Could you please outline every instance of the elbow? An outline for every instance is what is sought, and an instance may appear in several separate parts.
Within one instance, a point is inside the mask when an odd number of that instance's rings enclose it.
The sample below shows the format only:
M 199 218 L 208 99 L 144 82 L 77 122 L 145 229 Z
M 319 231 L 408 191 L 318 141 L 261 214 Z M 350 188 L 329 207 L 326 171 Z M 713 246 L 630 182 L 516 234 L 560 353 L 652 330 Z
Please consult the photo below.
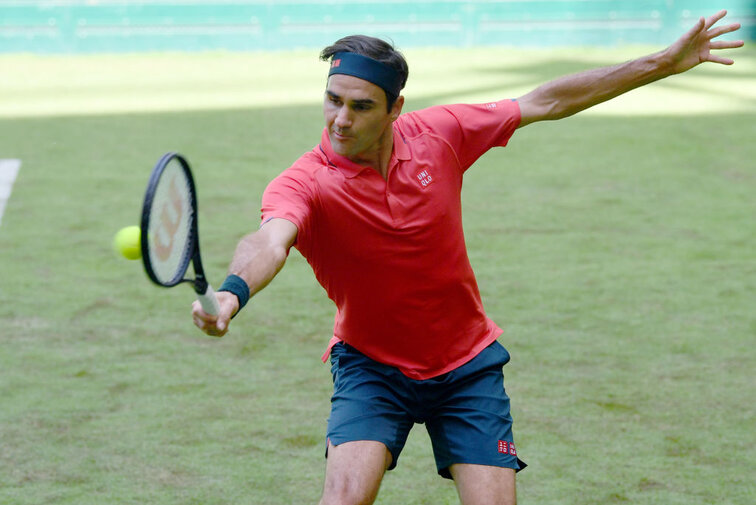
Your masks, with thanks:
M 577 111 L 570 109 L 564 100 L 552 99 L 553 100 L 546 101 L 540 105 L 540 111 L 542 120 L 559 120 L 574 115 Z
M 276 244 L 271 246 L 270 251 L 270 256 L 275 267 L 276 271 L 278 271 L 282 268 L 285 263 L 289 253 L 289 249 L 281 245 Z
M 521 124 L 527 124 L 540 121 L 548 121 L 560 119 L 570 116 L 575 113 L 567 108 L 564 101 L 539 94 L 532 93 L 518 100 L 523 120 Z

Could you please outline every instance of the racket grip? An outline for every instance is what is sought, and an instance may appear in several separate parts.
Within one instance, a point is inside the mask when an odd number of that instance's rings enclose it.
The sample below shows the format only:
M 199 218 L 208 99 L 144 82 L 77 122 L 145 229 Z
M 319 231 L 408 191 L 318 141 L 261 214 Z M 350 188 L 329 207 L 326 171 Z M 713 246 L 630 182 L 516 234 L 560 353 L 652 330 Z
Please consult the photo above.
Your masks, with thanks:
M 219 305 L 214 291 L 212 287 L 208 284 L 206 290 L 204 294 L 199 294 L 198 298 L 203 309 L 206 313 L 217 316 L 219 313 Z

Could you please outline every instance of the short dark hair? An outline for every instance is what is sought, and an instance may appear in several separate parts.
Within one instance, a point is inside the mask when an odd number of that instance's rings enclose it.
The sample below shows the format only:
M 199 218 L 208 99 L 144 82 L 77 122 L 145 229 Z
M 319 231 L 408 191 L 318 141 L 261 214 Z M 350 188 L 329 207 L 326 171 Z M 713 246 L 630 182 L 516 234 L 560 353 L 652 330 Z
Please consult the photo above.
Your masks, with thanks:
M 378 38 L 364 35 L 350 35 L 340 39 L 333 44 L 323 49 L 320 54 L 320 59 L 324 61 L 328 61 L 332 58 L 334 54 L 341 52 L 349 52 L 359 54 L 374 59 L 391 67 L 399 74 L 401 81 L 401 90 L 406 84 L 408 73 L 408 65 L 403 55 L 390 43 Z M 387 102 L 387 108 L 389 112 L 399 96 L 393 96 L 386 92 Z

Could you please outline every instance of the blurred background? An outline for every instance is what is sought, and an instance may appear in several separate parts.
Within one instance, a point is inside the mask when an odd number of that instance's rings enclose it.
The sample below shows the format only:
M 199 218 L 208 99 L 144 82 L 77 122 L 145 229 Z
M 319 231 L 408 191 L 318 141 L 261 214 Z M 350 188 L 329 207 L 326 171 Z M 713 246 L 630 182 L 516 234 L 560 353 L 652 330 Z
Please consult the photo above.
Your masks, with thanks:
M 342 35 L 359 32 L 392 39 L 399 47 L 508 45 L 532 47 L 645 44 L 668 44 L 697 18 L 725 8 L 729 11 L 728 20 L 744 25 L 740 36 L 753 39 L 756 34 L 756 0 L 565 0 L 491 1 L 422 0 L 413 2 L 400 0 L 298 0 L 234 0 L 217 2 L 197 0 L 154 0 L 150 1 L 66 0 L 30 1 L 0 1 L 0 52 L 112 52 L 182 50 L 218 50 L 249 51 L 323 47 Z
M 755 0 L 316 1 L 231 0 L 223 1 L 0 0 L 0 496 L 0 504 L 284 505 L 317 502 L 322 487 L 324 435 L 332 387 L 329 367 L 319 360 L 332 333 L 334 309 L 302 256 L 293 251 L 277 279 L 248 305 L 224 340 L 209 339 L 190 324 L 191 289 L 160 290 L 149 283 L 140 262 L 127 262 L 112 251 L 112 236 L 123 226 L 138 224 L 145 186 L 154 163 L 169 149 L 188 156 L 197 182 L 204 267 L 216 288 L 221 282 L 238 239 L 259 225 L 260 196 L 268 182 L 316 143 L 323 128 L 322 103 L 327 64 L 318 60 L 318 51 L 344 34 L 361 33 L 392 39 L 407 57 L 411 69 L 405 111 L 452 102 L 484 102 L 518 96 L 555 77 L 635 58 L 667 46 L 701 17 L 725 9 L 742 30 L 725 38 L 756 39 Z M 501 339 L 514 358 L 505 368 L 519 451 L 530 467 L 518 477 L 518 494 L 524 504 L 753 505 L 756 501 L 756 310 L 756 47 L 749 41 L 743 49 L 724 52 L 736 65 L 702 65 L 684 76 L 665 79 L 562 121 L 540 123 L 520 130 L 507 148 L 487 152 L 465 176 L 463 199 L 466 242 L 488 314 L 506 330 Z M 414 429 L 396 471 L 386 476 L 377 505 L 457 505 L 454 484 L 437 477 L 427 433 Z

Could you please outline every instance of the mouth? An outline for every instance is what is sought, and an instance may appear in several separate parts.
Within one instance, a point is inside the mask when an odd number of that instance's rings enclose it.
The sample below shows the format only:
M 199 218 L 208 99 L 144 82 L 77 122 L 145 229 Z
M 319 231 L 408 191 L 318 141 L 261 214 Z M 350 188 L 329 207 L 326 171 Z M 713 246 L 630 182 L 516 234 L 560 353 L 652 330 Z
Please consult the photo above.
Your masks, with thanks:
M 342 141 L 350 138 L 352 138 L 347 135 L 345 135 L 341 132 L 333 128 L 332 133 L 333 137 L 337 139 Z

